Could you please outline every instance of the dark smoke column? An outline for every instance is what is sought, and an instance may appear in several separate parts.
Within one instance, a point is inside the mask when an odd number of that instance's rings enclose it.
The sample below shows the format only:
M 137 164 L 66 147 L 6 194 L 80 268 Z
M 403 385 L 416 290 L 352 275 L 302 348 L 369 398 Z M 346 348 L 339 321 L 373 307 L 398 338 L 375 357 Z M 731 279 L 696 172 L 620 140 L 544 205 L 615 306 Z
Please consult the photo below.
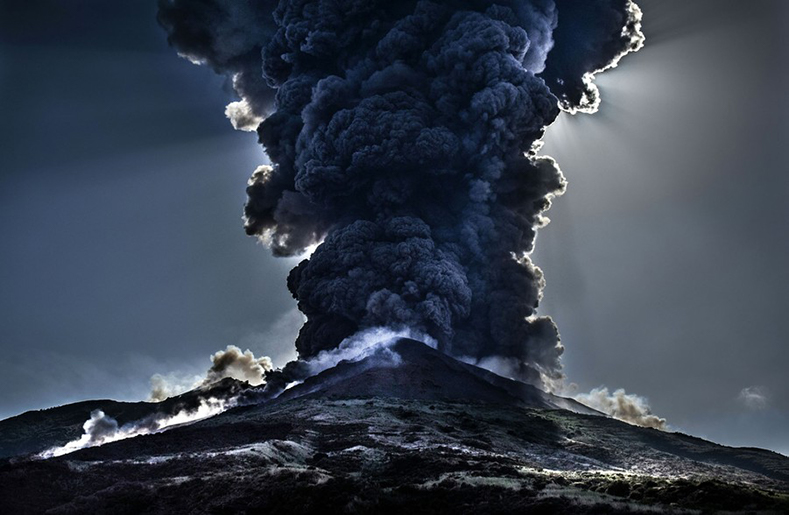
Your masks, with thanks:
M 415 328 L 434 337 L 446 353 L 474 360 L 497 358 L 516 364 L 521 378 L 535 381 L 561 376 L 559 335 L 551 319 L 536 317 L 544 278 L 528 257 L 551 198 L 564 192 L 565 182 L 553 159 L 536 156 L 536 143 L 561 109 L 593 111 L 599 101 L 592 76 L 641 44 L 638 8 L 628 0 L 443 0 L 283 0 L 279 2 L 224 0 L 160 0 L 159 20 L 169 33 L 171 43 L 184 55 L 231 77 L 241 101 L 230 106 L 227 113 L 237 128 L 255 127 L 273 165 L 260 167 L 250 179 L 246 232 L 264 238 L 277 256 L 299 255 L 309 246 L 322 242 L 313 255 L 291 271 L 287 284 L 308 319 L 295 343 L 302 360 L 334 347 L 361 329 L 378 326 Z

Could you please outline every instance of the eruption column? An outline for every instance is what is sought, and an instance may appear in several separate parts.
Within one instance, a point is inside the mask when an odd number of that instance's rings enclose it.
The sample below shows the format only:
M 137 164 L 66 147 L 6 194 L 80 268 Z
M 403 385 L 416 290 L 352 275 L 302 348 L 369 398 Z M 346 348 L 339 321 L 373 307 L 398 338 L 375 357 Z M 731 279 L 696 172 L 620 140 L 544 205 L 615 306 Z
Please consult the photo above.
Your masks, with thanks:
M 537 143 L 561 109 L 593 111 L 599 102 L 593 74 L 615 64 L 623 54 L 641 47 L 640 12 L 631 0 L 285 0 L 279 1 L 160 0 L 159 20 L 169 33 L 171 43 L 184 55 L 230 76 L 241 99 L 226 111 L 236 127 L 247 128 L 260 120 L 256 130 L 272 165 L 259 167 L 249 182 L 245 230 L 267 242 L 276 256 L 293 256 L 320 242 L 314 253 L 290 273 L 287 285 L 307 319 L 295 343 L 301 360 L 312 358 L 361 330 L 379 326 L 415 329 L 432 337 L 444 352 L 470 361 L 499 357 L 517 365 L 519 378 L 533 382 L 561 377 L 562 346 L 554 322 L 536 314 L 543 286 L 542 272 L 528 259 L 552 198 L 564 191 L 565 181 L 553 159 L 536 155 Z

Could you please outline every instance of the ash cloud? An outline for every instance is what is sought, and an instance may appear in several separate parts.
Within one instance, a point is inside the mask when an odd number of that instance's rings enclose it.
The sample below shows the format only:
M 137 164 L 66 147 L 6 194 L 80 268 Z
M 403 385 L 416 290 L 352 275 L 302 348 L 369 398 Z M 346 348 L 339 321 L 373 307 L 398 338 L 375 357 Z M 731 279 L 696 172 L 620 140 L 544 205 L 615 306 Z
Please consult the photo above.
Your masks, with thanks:
M 262 116 L 258 115 L 247 101 L 243 101 L 233 102 L 227 105 L 225 112 L 226 117 L 230 120 L 234 128 L 241 131 L 254 132 L 263 120 Z
M 640 11 L 631 0 L 443 0 L 338 2 L 334 0 L 290 0 L 258 2 L 159 0 L 159 19 L 179 53 L 230 77 L 240 100 L 227 110 L 237 129 L 254 127 L 272 165 L 259 167 L 250 179 L 245 215 L 247 233 L 263 239 L 277 256 L 296 256 L 317 245 L 313 254 L 290 273 L 287 285 L 307 319 L 295 343 L 300 360 L 286 366 L 282 376 L 298 377 L 309 368 L 305 363 L 340 347 L 351 336 L 375 327 L 408 328 L 430 337 L 443 352 L 475 362 L 498 362 L 517 372 L 518 378 L 535 383 L 560 380 L 562 345 L 554 322 L 537 314 L 544 284 L 542 272 L 530 259 L 538 229 L 548 223 L 543 214 L 566 186 L 555 160 L 537 154 L 539 139 L 561 111 L 592 111 L 599 101 L 592 82 L 595 73 L 615 65 L 624 53 L 638 49 L 643 39 L 639 30 Z

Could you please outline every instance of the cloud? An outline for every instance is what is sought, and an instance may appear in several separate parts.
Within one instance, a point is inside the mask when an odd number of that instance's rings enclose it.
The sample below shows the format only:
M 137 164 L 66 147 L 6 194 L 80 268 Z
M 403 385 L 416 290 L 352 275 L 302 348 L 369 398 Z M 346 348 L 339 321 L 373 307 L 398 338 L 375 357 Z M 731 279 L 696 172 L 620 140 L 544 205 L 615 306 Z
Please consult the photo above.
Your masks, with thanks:
M 742 389 L 736 399 L 743 404 L 747 408 L 753 410 L 763 410 L 767 408 L 769 404 L 769 398 L 765 388 L 761 386 L 750 386 Z

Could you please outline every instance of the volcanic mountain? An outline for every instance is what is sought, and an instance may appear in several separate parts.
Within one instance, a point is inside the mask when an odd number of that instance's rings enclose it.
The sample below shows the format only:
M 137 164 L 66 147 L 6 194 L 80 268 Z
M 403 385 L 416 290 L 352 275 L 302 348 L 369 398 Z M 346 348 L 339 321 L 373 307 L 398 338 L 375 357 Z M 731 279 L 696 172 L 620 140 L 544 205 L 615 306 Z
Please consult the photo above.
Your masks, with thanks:
M 764 450 L 726 447 L 689 436 L 633 426 L 605 416 L 581 404 L 455 360 L 419 342 L 402 338 L 356 361 L 344 361 L 283 392 L 276 399 L 239 406 L 211 418 L 158 433 L 134 437 L 44 460 L 29 454 L 74 439 L 91 410 L 99 408 L 125 420 L 171 410 L 209 394 L 203 389 L 160 403 L 84 402 L 0 421 L 0 448 L 6 457 L 0 468 L 0 513 L 449 513 L 513 513 L 534 510 L 539 513 L 738 512 L 789 513 L 789 458 Z M 218 387 L 251 402 L 260 392 L 228 380 Z

